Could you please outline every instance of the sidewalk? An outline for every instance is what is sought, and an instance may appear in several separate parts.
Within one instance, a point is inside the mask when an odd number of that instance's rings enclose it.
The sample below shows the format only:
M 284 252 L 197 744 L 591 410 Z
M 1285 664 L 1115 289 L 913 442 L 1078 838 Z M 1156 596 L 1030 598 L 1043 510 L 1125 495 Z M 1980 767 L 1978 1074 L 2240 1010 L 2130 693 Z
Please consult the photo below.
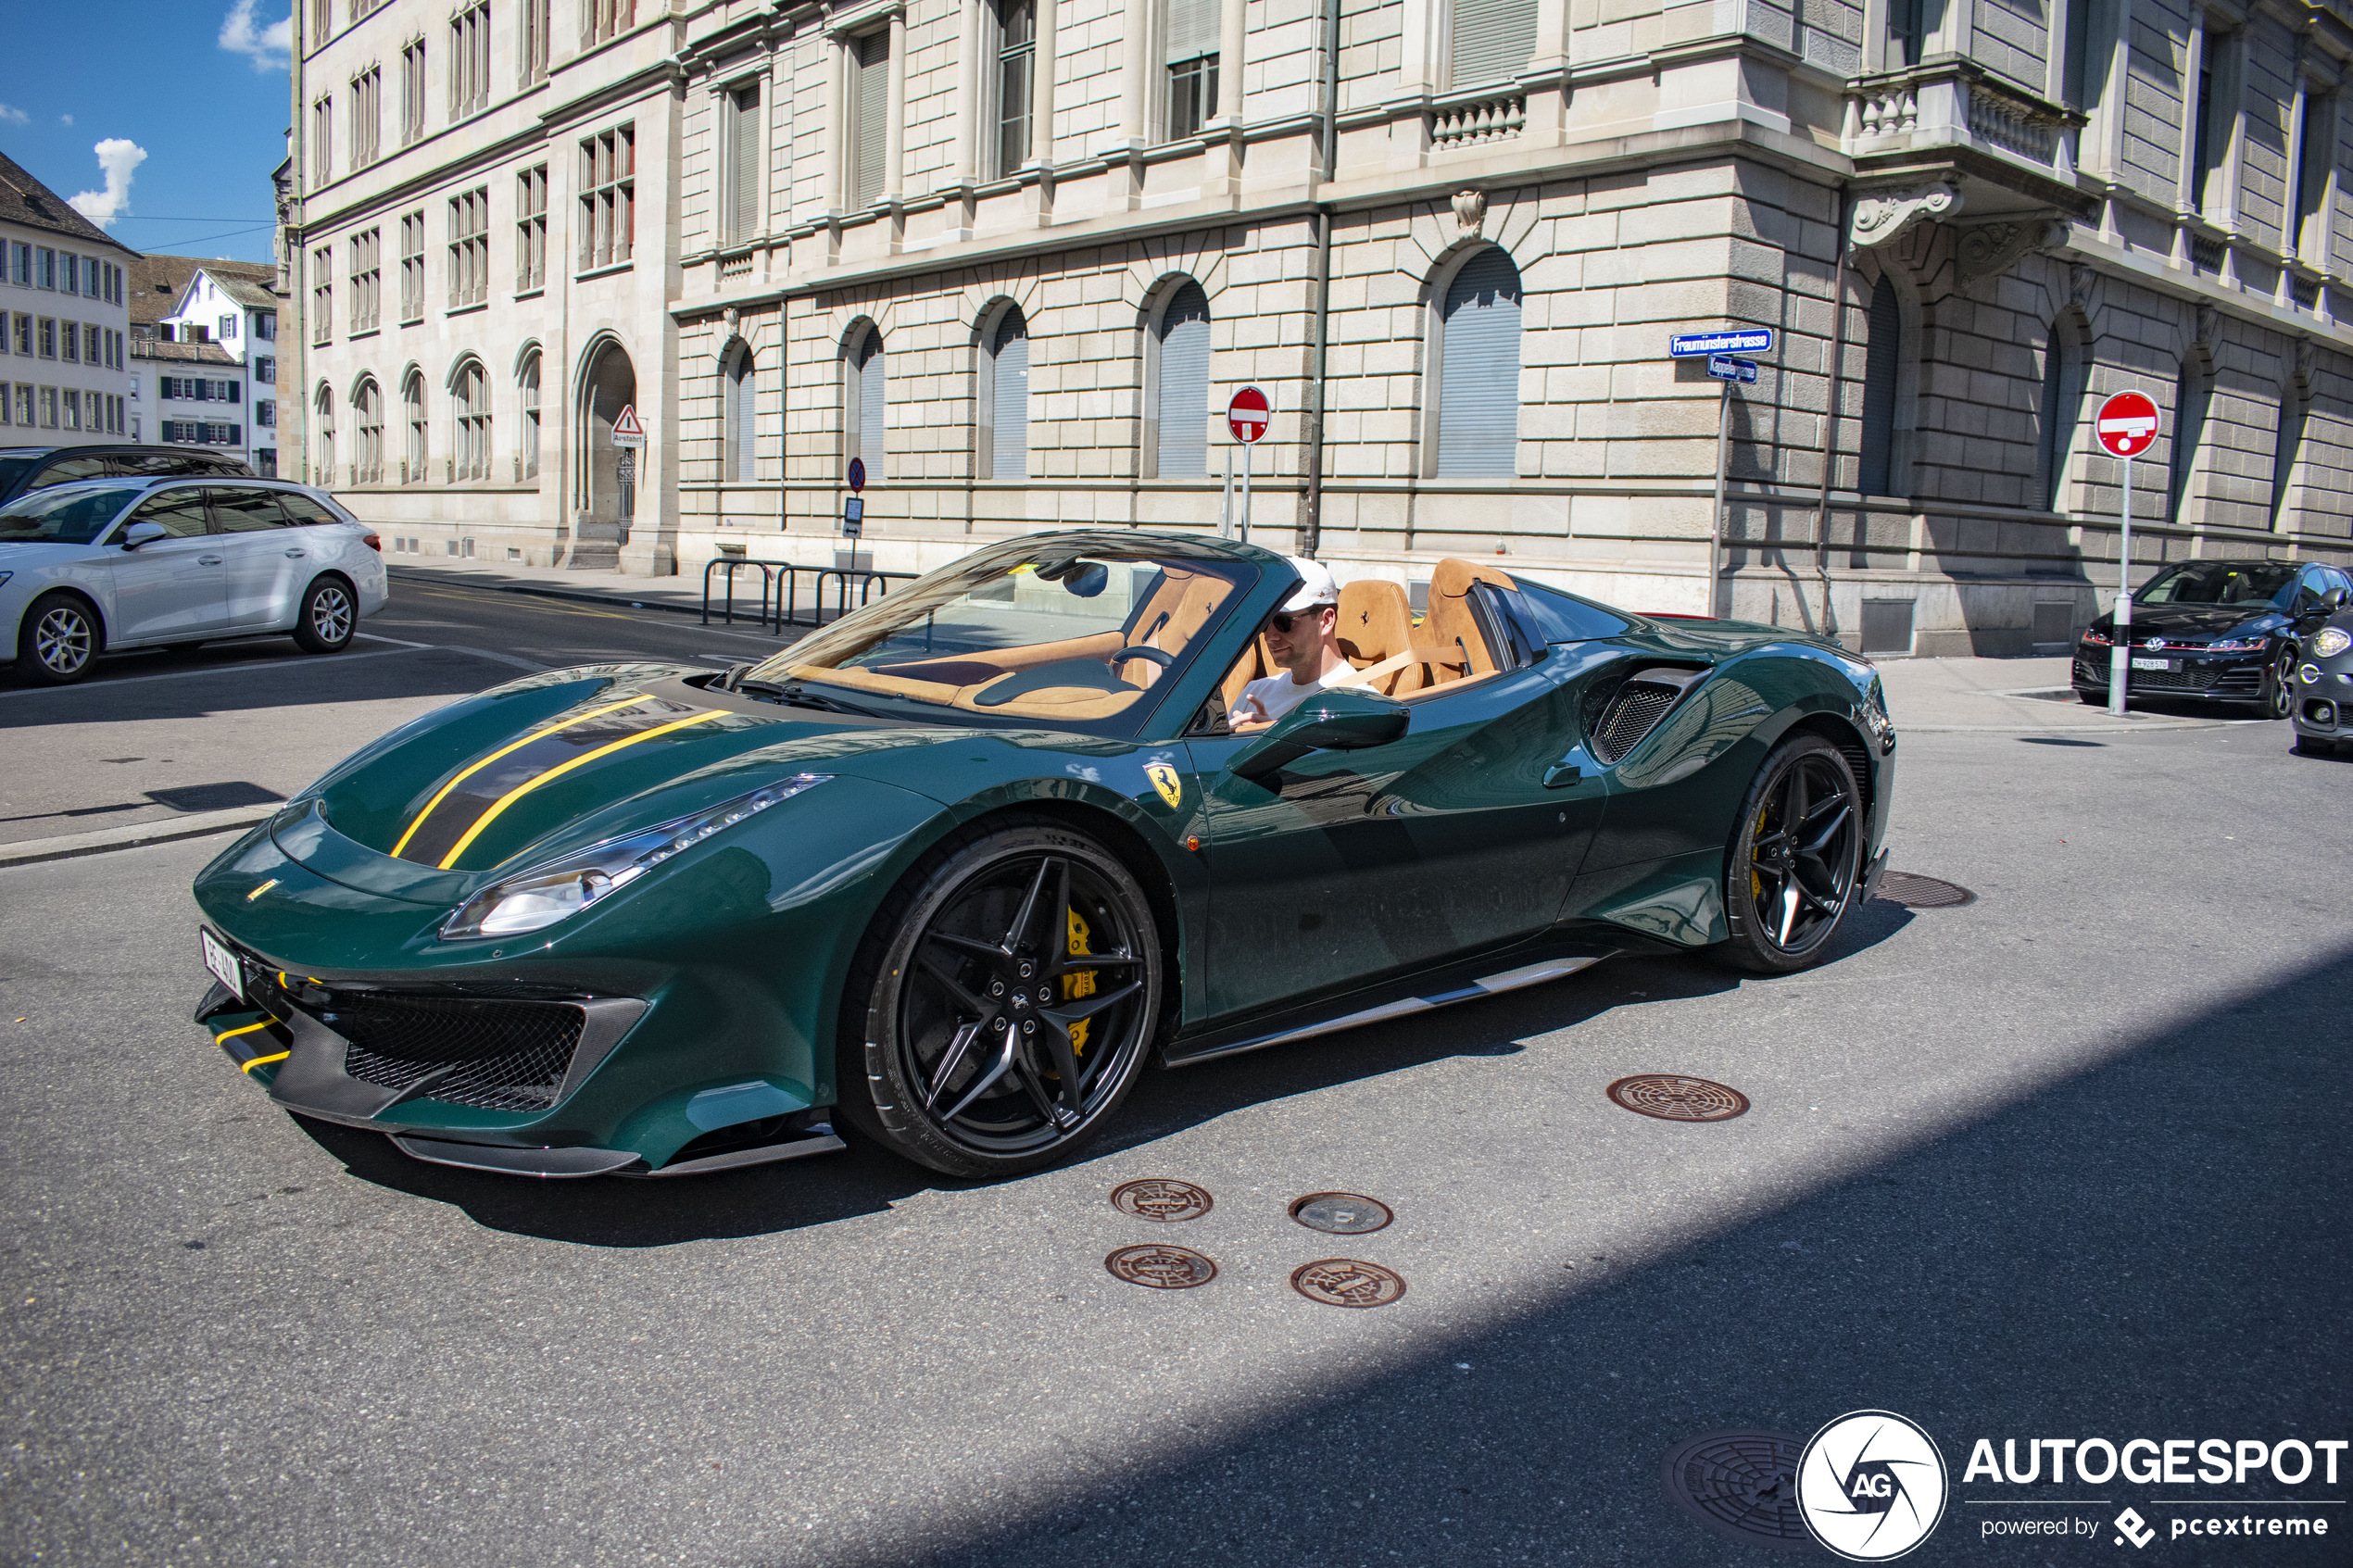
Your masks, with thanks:
M 629 607 L 700 615 L 702 575 L 700 570 L 666 578 L 638 577 L 610 571 L 573 570 L 477 561 L 386 558 L 386 568 L 394 583 L 460 582 L 478 588 L 597 603 L 620 603 Z M 736 600 L 739 617 L 748 602 L 756 614 L 759 593 L 758 573 L 746 571 L 737 573 Z M 713 576 L 714 596 L 724 596 L 719 577 Z

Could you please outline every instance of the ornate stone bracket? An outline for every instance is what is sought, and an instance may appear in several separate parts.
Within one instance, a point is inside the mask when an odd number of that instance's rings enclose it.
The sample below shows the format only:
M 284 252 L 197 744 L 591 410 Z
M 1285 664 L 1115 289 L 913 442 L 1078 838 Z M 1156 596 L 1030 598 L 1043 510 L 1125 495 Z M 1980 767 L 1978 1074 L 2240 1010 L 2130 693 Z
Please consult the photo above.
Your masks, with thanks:
M 1880 189 L 1856 196 L 1849 222 L 1848 241 L 1856 247 L 1878 246 L 1893 239 L 1919 219 L 1945 219 L 1957 215 L 1962 207 L 1962 195 L 1955 182 L 1939 181 L 1918 185 Z
M 1965 289 L 1983 279 L 2003 273 L 2029 253 L 2051 250 L 2065 243 L 2067 225 L 2062 221 L 2038 216 L 2019 220 L 2002 220 L 1971 226 L 1961 233 L 1957 249 L 1959 285 Z
M 1478 233 L 1481 231 L 1488 206 L 1487 194 L 1481 190 L 1467 189 L 1455 194 L 1452 199 L 1453 210 L 1460 229 L 1466 233 Z

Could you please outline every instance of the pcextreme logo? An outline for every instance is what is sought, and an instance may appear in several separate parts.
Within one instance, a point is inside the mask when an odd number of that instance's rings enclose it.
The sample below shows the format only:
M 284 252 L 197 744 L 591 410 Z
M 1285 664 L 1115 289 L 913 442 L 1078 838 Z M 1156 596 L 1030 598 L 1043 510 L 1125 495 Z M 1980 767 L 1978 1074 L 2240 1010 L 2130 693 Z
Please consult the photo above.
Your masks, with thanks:
M 1866 1410 L 1841 1416 L 1822 1427 L 1806 1445 L 1796 1470 L 1795 1491 L 1801 1519 L 1818 1542 L 1835 1555 L 1851 1562 L 1878 1562 L 1901 1557 L 1927 1539 L 1944 1515 L 1948 1497 L 1948 1477 L 1940 1451 L 1925 1431 L 1907 1418 L 1886 1411 Z

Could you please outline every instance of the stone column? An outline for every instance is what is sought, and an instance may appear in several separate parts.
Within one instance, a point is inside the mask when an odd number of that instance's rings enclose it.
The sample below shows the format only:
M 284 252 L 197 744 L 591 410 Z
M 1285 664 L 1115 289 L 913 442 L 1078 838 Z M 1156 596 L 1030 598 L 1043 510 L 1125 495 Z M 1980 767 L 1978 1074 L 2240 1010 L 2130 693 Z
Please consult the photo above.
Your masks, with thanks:
M 903 6 L 892 12 L 888 21 L 884 182 L 883 200 L 896 204 L 903 199 L 906 107 L 906 14 Z
M 983 63 L 981 59 L 985 45 L 984 8 L 988 0 L 965 0 L 961 12 L 956 77 L 952 164 L 948 183 L 950 188 L 974 183 L 977 177 Z
M 1053 125 L 1057 61 L 1058 0 L 1038 0 L 1037 34 L 1033 67 L 1031 162 L 1051 169 L 1054 157 Z
M 1239 129 L 1245 121 L 1243 97 L 1246 52 L 1247 0 L 1222 0 L 1219 59 L 1219 121 Z

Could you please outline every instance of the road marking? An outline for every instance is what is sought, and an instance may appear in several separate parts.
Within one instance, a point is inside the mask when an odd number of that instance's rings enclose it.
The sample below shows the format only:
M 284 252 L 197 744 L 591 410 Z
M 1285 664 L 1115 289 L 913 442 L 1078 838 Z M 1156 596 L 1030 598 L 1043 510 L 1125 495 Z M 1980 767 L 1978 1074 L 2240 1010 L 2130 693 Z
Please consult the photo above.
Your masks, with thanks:
M 432 798 L 412 821 L 390 852 L 396 859 L 427 819 L 456 786 L 485 766 L 545 736 L 555 734 L 607 713 L 635 705 L 643 699 L 641 695 L 634 694 L 623 699 L 574 716 L 528 734 L 485 756 L 453 777 Z
M 119 678 L 67 687 L 22 688 L 0 692 L 0 699 L 110 689 L 123 684 L 200 677 L 258 670 L 309 669 L 325 668 L 303 659 L 248 662 L 208 668 Z M 434 651 L 434 645 L 413 645 L 365 653 L 336 655 L 336 664 L 421 650 Z
M 356 632 L 354 635 L 355 639 L 365 640 L 392 644 L 398 647 L 409 649 L 430 648 L 435 646 L 431 644 L 411 642 L 386 636 L 377 633 Z
M 611 742 L 561 764 L 523 783 L 497 802 L 463 834 L 436 869 L 452 869 L 458 858 L 490 823 L 519 797 L 573 770 L 627 746 L 698 723 L 727 716 L 726 709 L 711 709 Z
M 495 651 L 455 645 L 432 645 L 441 651 L 456 652 L 507 665 L 535 673 L 547 671 L 557 667 Z

